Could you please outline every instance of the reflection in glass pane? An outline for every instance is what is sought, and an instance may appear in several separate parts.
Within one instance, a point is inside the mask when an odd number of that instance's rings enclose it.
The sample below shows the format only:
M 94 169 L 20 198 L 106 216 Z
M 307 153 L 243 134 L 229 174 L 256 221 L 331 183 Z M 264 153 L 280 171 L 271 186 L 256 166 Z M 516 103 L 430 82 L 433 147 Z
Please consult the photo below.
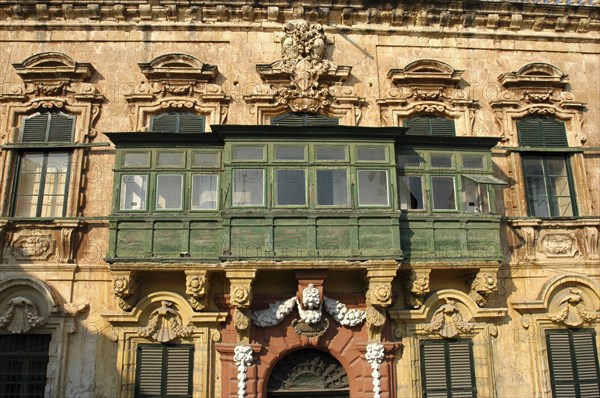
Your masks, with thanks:
M 305 160 L 305 146 L 275 146 L 275 160 Z
M 220 153 L 211 153 L 195 152 L 193 154 L 192 167 L 204 167 L 208 168 L 212 167 L 212 168 L 220 166 Z
M 306 205 L 305 170 L 299 169 L 284 169 L 280 170 L 276 170 L 276 205 Z
M 41 217 L 58 217 L 62 216 L 62 211 L 64 203 L 64 195 L 55 195 L 47 196 L 45 195 L 43 199 L 41 213 Z
M 452 156 L 450 155 L 431 155 L 431 166 L 434 168 L 448 168 L 452 167 Z
M 422 180 L 420 176 L 404 176 L 400 178 L 400 208 L 403 210 L 421 210 L 424 208 L 423 199 Z
M 237 146 L 239 147 L 234 147 L 233 152 L 233 160 L 239 161 L 246 160 L 264 160 L 264 147 L 260 146 L 254 147 L 247 147 Z
M 566 169 L 566 164 L 564 158 L 547 158 L 546 161 L 549 176 L 565 176 L 565 178 L 567 174 Z
M 158 175 L 156 182 L 156 210 L 178 210 L 182 208 L 182 195 L 183 175 Z
M 360 146 L 357 150 L 357 157 L 359 161 L 386 161 L 386 148 L 382 147 L 364 147 Z
M 533 196 L 528 196 L 528 201 L 530 210 L 534 216 L 541 217 L 549 217 L 550 215 L 549 204 L 547 196 L 535 196 L 531 195 Z
M 15 217 L 36 217 L 38 199 L 38 195 L 25 195 L 18 197 L 15 209 Z
M 464 210 L 467 212 L 482 212 L 486 213 L 489 212 L 489 201 L 487 185 L 474 182 L 468 178 L 463 178 L 464 204 Z
M 122 175 L 121 187 L 120 208 L 122 210 L 146 210 L 146 204 L 147 180 L 147 175 Z
M 183 153 L 173 152 L 159 152 L 158 155 L 157 165 L 163 167 L 183 167 L 183 160 L 184 158 Z
M 123 160 L 123 167 L 150 167 L 150 153 L 125 153 Z
M 216 174 L 203 174 L 199 175 L 194 175 L 192 179 L 192 187 L 191 210 L 216 210 L 218 207 L 218 178 Z
M 454 177 L 431 176 L 432 185 L 433 207 L 434 210 L 456 210 L 455 196 Z
M 421 165 L 422 160 L 421 156 L 414 154 L 416 155 L 402 155 L 398 156 L 398 165 L 400 168 L 409 167 L 420 167 Z
M 384 170 L 362 170 L 358 172 L 358 202 L 359 206 L 388 206 L 388 193 L 387 172 Z
M 348 191 L 347 174 L 345 169 L 322 169 L 317 171 L 317 204 L 327 206 L 348 206 Z
M 468 155 L 464 155 L 463 158 L 463 169 L 475 169 L 480 170 L 484 168 L 483 158 L 482 156 Z
M 317 160 L 346 160 L 346 148 L 339 146 L 318 146 L 316 152 L 316 156 Z
M 232 202 L 233 206 L 260 206 L 264 205 L 264 171 L 261 169 L 237 169 L 233 171 L 233 195 Z

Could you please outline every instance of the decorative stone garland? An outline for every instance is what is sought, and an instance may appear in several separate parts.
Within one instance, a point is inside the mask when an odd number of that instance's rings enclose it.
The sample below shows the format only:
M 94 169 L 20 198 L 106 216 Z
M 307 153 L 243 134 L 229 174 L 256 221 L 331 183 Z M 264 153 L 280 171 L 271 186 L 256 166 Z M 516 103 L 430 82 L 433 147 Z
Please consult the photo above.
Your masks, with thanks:
M 366 358 L 370 364 L 372 369 L 373 387 L 374 398 L 381 398 L 381 379 L 380 366 L 383 361 L 384 357 L 384 348 L 383 344 L 379 343 L 371 343 L 367 345 Z
M 247 381 L 247 371 L 253 359 L 252 356 L 252 347 L 248 345 L 239 345 L 234 348 L 234 355 L 233 359 L 238 368 L 238 373 L 237 377 L 238 381 L 238 398 L 245 398 L 247 395 L 246 391 Z

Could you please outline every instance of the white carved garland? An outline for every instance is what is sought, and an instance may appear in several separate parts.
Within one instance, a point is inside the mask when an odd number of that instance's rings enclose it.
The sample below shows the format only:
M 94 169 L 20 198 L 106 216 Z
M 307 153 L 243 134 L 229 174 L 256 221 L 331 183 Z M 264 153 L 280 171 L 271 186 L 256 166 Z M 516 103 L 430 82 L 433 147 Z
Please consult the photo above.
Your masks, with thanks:
M 248 345 L 239 345 L 234 348 L 234 356 L 233 358 L 234 362 L 237 366 L 238 373 L 237 377 L 238 383 L 238 398 L 243 398 L 247 396 L 246 390 L 247 384 L 247 371 L 253 360 L 252 355 L 252 347 Z
M 365 355 L 367 360 L 370 364 L 372 369 L 373 397 L 376 398 L 381 398 L 381 377 L 380 368 L 384 358 L 384 347 L 382 343 L 369 343 L 366 348 L 366 353 Z
M 292 297 L 284 301 L 280 301 L 270 304 L 268 308 L 263 310 L 253 312 L 252 318 L 255 325 L 261 327 L 270 327 L 279 324 L 293 309 L 297 305 L 299 314 L 302 320 L 308 324 L 315 324 L 321 320 L 323 307 L 332 316 L 335 321 L 343 326 L 352 327 L 359 325 L 366 320 L 366 312 L 358 309 L 350 309 L 344 304 L 339 301 L 323 296 L 323 304 L 319 299 L 319 291 L 315 288 L 313 284 L 309 284 L 303 291 L 303 295 L 302 306 L 296 296 Z

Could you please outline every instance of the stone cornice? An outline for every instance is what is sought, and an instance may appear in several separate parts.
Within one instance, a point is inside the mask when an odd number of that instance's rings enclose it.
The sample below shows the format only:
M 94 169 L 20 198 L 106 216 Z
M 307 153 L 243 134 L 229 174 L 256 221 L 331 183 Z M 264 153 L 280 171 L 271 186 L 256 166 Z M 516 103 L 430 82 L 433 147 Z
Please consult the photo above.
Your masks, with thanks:
M 435 27 L 446 30 L 476 28 L 484 32 L 511 31 L 553 31 L 558 34 L 569 32 L 585 33 L 600 31 L 600 0 L 585 0 L 578 4 L 545 4 L 534 1 L 438 1 L 434 3 L 422 1 L 413 2 L 397 1 L 387 7 L 374 7 L 366 1 L 347 1 L 333 0 L 327 3 L 312 0 L 295 3 L 271 1 L 238 1 L 225 4 L 216 0 L 194 1 L 172 0 L 157 1 L 151 0 L 94 1 L 50 0 L 42 2 L 27 0 L 4 0 L 0 6 L 0 23 L 21 24 L 25 21 L 32 21 L 34 29 L 39 22 L 46 28 L 59 28 L 63 25 L 82 24 L 86 25 L 111 22 L 121 25 L 168 22 L 171 27 L 183 27 L 207 25 L 216 27 L 220 23 L 235 22 L 258 23 L 283 23 L 290 20 L 305 19 L 310 22 L 331 25 L 341 25 L 350 28 L 364 28 L 370 26 L 408 27 L 415 28 Z

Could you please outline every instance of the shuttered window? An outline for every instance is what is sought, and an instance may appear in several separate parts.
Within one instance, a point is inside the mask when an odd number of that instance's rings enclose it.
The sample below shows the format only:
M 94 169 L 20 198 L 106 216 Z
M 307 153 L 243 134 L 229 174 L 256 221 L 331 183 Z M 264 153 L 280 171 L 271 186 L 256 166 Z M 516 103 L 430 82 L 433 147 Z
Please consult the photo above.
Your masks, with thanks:
M 46 112 L 42 113 L 37 113 L 24 119 L 21 132 L 21 143 L 64 142 L 69 142 L 73 140 L 73 136 L 75 117 L 66 114 L 61 112 Z
M 192 393 L 193 345 L 186 345 L 140 344 L 137 349 L 135 396 L 139 398 L 178 398 L 191 397 Z
M 24 334 L 18 335 L 13 334 L 9 335 L 0 335 L 0 397 L 43 398 L 47 379 L 46 375 L 49 358 L 49 348 L 51 336 L 46 334 Z
M 272 125 L 283 126 L 334 126 L 339 124 L 339 120 L 335 118 L 331 118 L 325 115 L 320 114 L 302 113 L 288 113 L 272 118 L 271 122 Z
M 152 117 L 151 124 L 151 132 L 173 133 L 191 134 L 204 132 L 204 117 L 190 112 L 167 112 Z
M 573 397 L 582 398 L 595 398 L 600 397 L 600 374 L 598 360 L 598 353 L 595 341 L 596 337 L 594 329 L 575 329 L 573 330 L 550 330 L 546 332 L 546 338 L 552 390 L 554 398 L 569 398 Z
M 435 116 L 424 115 L 412 117 L 404 121 L 404 126 L 409 128 L 408 132 L 409 134 L 439 136 L 455 136 L 455 131 L 454 120 Z
M 531 116 L 522 119 L 517 122 L 517 127 L 519 138 L 519 142 L 521 146 L 538 147 L 567 147 L 568 145 L 564 123 L 548 117 L 535 116 Z
M 423 397 L 477 397 L 473 362 L 472 343 L 471 339 L 460 339 L 458 340 L 424 340 L 420 342 L 420 356 L 422 379 Z

